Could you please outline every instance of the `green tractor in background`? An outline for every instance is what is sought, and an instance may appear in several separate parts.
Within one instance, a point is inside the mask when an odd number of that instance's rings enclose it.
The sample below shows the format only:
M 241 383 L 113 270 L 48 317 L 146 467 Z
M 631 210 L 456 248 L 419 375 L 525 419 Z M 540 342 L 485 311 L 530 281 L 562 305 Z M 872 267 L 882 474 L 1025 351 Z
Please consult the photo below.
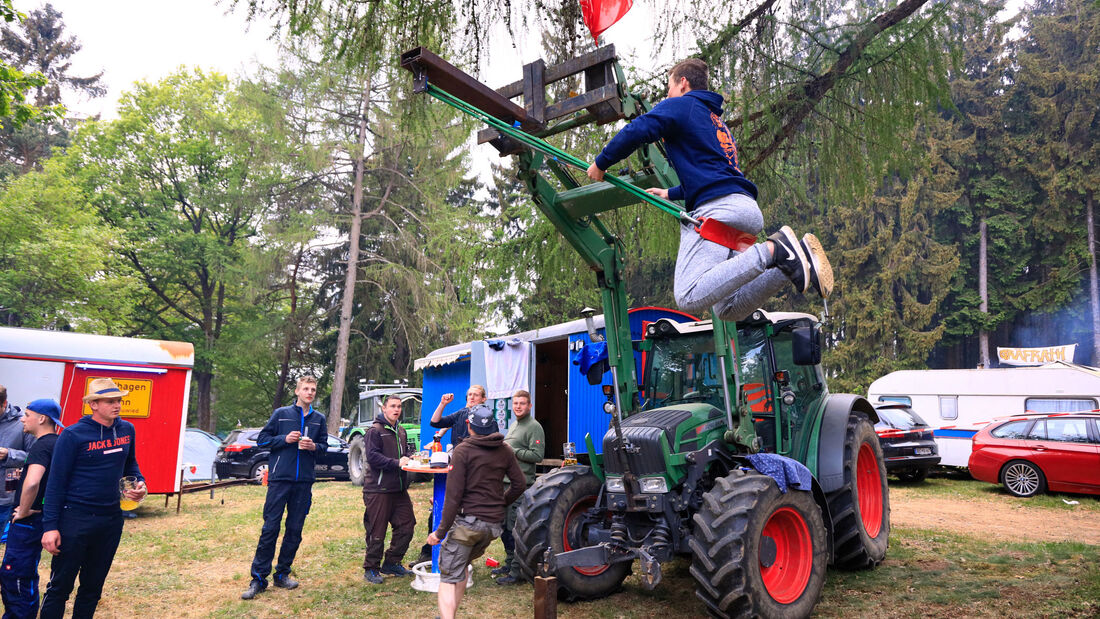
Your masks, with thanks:
M 420 450 L 422 389 L 409 387 L 399 381 L 392 384 L 377 384 L 372 381 L 361 380 L 359 398 L 356 410 L 349 423 L 341 432 L 341 438 L 349 442 L 348 465 L 349 475 L 353 485 L 361 487 L 368 469 L 366 461 L 366 452 L 363 437 L 381 411 L 385 398 L 394 395 L 402 399 L 402 412 L 399 422 L 406 432 L 408 443 L 414 451 Z
M 642 584 L 653 588 L 661 581 L 661 563 L 689 556 L 697 595 L 714 616 L 808 616 L 820 597 L 827 565 L 856 569 L 874 566 L 885 558 L 890 526 L 885 466 L 873 424 L 879 417 L 862 396 L 829 393 L 821 363 L 822 336 L 817 318 L 809 314 L 756 312 L 736 323 L 719 320 L 680 324 L 664 320 L 648 325 L 643 341 L 631 342 L 620 242 L 597 215 L 644 200 L 692 225 L 702 225 L 677 205 L 649 197 L 644 187 L 671 187 L 679 183 L 660 143 L 645 145 L 634 154 L 631 169 L 607 175 L 604 182 L 582 184 L 570 168 L 586 169 L 587 164 L 541 139 L 579 126 L 636 117 L 652 108 L 642 96 L 629 91 L 612 45 L 555 66 L 538 61 L 523 66 L 523 79 L 493 90 L 422 47 L 403 53 L 400 64 L 412 73 L 414 88 L 490 125 L 477 138 L 516 158 L 517 177 L 525 183 L 534 203 L 595 274 L 604 312 L 606 347 L 589 379 L 596 385 L 610 369 L 613 384 L 604 386 L 610 425 L 600 448 L 587 436 L 588 465 L 565 466 L 540 477 L 522 496 L 515 531 L 517 558 L 526 577 L 554 574 L 563 597 L 588 600 L 615 593 L 637 562 Z M 553 101 L 547 94 L 547 85 L 583 74 L 584 92 Z M 635 372 L 635 349 L 647 353 L 641 389 Z

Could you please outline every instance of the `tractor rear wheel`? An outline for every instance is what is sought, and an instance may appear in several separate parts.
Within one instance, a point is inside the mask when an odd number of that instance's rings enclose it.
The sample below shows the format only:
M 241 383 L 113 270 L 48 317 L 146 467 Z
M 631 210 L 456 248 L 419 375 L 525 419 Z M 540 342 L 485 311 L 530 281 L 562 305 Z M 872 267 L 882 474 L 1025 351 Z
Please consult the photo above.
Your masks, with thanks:
M 846 569 L 864 569 L 878 564 L 885 558 L 890 528 L 890 510 L 886 471 L 881 446 L 869 420 L 863 414 L 851 414 L 847 424 L 844 447 L 844 482 L 842 487 L 826 495 L 833 524 L 833 563 L 838 567 Z
M 772 478 L 758 473 L 737 470 L 718 480 L 712 490 L 704 495 L 702 508 L 693 516 L 695 531 L 690 543 L 693 556 L 690 571 L 696 582 L 696 596 L 703 601 L 711 615 L 717 617 L 808 617 L 818 601 L 824 584 L 828 555 L 825 526 L 820 507 L 810 492 L 791 489 L 782 494 Z
M 595 506 L 603 484 L 586 466 L 570 466 L 558 469 L 539 478 L 520 500 L 514 533 L 516 548 L 516 560 L 524 577 L 531 581 L 537 573 L 547 547 L 556 554 L 588 546 L 588 528 L 597 522 L 606 520 L 606 513 L 593 519 L 587 511 Z M 609 565 L 590 567 L 565 567 L 555 570 L 560 594 L 567 600 L 603 598 L 619 590 L 623 581 L 631 570 L 631 562 L 622 562 Z
M 349 442 L 348 461 L 348 469 L 351 482 L 353 486 L 362 486 L 368 469 L 366 462 L 366 456 L 363 435 L 357 435 Z

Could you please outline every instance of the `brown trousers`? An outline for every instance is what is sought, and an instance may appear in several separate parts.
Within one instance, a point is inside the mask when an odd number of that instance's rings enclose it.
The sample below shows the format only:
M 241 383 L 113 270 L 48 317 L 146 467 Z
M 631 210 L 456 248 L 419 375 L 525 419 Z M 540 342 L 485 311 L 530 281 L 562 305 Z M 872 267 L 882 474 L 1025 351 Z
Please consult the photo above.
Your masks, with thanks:
M 379 569 L 382 564 L 401 564 L 413 536 L 416 522 L 410 497 L 407 491 L 392 493 L 362 493 L 365 507 L 363 522 L 365 530 L 365 557 L 363 565 L 364 570 Z M 388 524 L 393 528 L 390 544 L 383 556 L 383 547 Z

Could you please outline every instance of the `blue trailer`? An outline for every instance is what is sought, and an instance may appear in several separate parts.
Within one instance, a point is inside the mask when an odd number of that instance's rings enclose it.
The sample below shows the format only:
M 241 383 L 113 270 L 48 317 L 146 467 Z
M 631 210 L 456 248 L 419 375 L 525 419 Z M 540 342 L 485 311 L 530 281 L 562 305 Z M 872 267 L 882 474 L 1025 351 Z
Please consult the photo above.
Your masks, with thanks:
M 532 395 L 533 413 L 546 432 L 546 458 L 561 458 L 563 442 L 574 442 L 578 454 L 587 453 L 584 438 L 590 432 L 598 451 L 602 449 L 602 438 L 611 421 L 604 409 L 603 384 L 612 385 L 611 371 L 605 372 L 601 384 L 591 385 L 587 378 L 573 362 L 573 354 L 591 341 L 584 318 L 520 333 L 501 336 L 490 340 L 467 342 L 438 349 L 414 362 L 414 371 L 423 371 L 423 395 L 421 435 L 426 443 L 435 431 L 428 423 L 443 394 L 454 393 L 456 398 L 444 410 L 443 415 L 453 413 L 465 405 L 465 394 L 471 384 L 487 385 L 486 357 L 491 354 L 490 342 L 516 340 L 530 343 L 527 384 Z M 658 307 L 639 307 L 628 311 L 632 341 L 641 341 L 647 324 L 665 318 L 680 322 L 694 322 L 696 318 L 680 311 Z M 510 397 L 490 398 L 486 404 L 495 411 L 503 432 L 512 420 Z M 635 352 L 636 369 L 640 384 L 644 361 L 642 352 Z M 602 337 L 604 322 L 602 314 L 593 317 L 594 325 Z M 442 439 L 444 444 L 448 443 L 449 434 Z

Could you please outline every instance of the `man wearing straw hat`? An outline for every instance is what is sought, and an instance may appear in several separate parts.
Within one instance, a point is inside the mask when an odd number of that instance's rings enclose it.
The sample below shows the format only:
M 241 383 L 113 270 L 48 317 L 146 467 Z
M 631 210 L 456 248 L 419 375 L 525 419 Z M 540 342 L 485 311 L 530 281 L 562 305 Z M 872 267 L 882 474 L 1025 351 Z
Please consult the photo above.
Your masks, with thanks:
M 134 476 L 139 480 L 135 489 L 126 491 L 126 498 L 140 501 L 146 494 L 145 484 L 136 460 L 134 425 L 120 417 L 122 398 L 129 393 L 122 390 L 109 378 L 98 378 L 91 381 L 84 399 L 92 413 L 66 428 L 57 441 L 51 463 L 44 501 L 42 547 L 53 555 L 50 580 L 45 591 L 40 617 L 44 619 L 61 618 L 78 574 L 81 582 L 73 605 L 73 617 L 93 617 L 123 529 L 123 518 L 119 503 L 119 482 L 123 476 Z

